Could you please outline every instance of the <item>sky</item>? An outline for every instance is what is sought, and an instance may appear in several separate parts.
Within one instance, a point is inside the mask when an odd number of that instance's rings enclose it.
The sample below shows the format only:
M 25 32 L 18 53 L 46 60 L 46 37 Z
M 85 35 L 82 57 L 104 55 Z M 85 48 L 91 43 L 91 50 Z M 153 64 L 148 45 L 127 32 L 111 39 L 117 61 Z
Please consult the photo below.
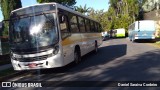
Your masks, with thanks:
M 100 10 L 104 9 L 104 11 L 107 11 L 109 7 L 109 3 L 108 5 L 109 0 L 76 0 L 76 2 L 77 2 L 75 6 L 80 6 L 80 4 L 83 8 L 86 3 L 87 7 L 91 7 L 95 9 L 96 10 Z M 37 4 L 36 0 L 21 0 L 22 2 L 22 7 L 24 7 L 32 5 Z M 0 21 L 4 20 L 3 19 L 2 13 L 0 10 Z

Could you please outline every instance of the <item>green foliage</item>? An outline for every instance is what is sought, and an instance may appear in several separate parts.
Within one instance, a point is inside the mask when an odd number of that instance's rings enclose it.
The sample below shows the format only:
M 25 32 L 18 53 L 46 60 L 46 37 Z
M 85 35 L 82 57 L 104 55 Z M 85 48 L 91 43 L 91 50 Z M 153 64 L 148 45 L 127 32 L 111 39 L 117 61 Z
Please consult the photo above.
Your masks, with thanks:
M 4 20 L 6 20 L 10 18 L 10 14 L 12 10 L 14 10 L 18 8 L 21 8 L 22 6 L 21 1 L 19 0 L 0 0 L 0 4 L 2 13 L 4 18 Z M 4 36 L 8 35 L 8 28 L 7 28 L 9 24 L 8 23 L 4 23 L 4 30 L 3 34 Z
M 145 1 L 142 7 L 144 12 L 148 12 L 160 9 L 160 0 L 145 0 L 146 2 Z
M 84 7 L 80 6 L 82 5 L 78 6 L 75 6 L 75 10 L 83 14 L 87 14 L 89 12 L 91 8 L 87 8 L 87 7 L 86 3 Z
M 102 10 L 98 10 L 96 11 L 92 8 L 91 8 L 88 14 L 88 16 L 96 20 L 101 23 L 103 31 L 104 29 L 105 31 L 106 22 L 107 24 L 106 19 L 103 18 L 106 18 L 106 13 Z
M 76 4 L 76 1 L 74 0 L 37 0 L 37 2 L 41 3 L 48 2 L 46 3 L 51 2 L 55 2 L 63 5 L 72 6 Z
M 109 0 L 110 7 L 109 8 L 107 12 L 105 12 L 102 10 L 96 11 L 92 8 L 89 13 L 89 16 L 95 19 L 100 22 L 104 31 L 107 31 L 113 29 L 121 28 L 125 28 L 127 34 L 128 32 L 128 26 L 132 23 L 137 20 L 142 20 L 143 18 L 143 12 L 141 12 L 142 6 L 146 0 Z
M 120 28 L 125 28 L 126 30 L 126 34 L 128 31 L 128 26 L 132 23 L 137 20 L 139 20 L 143 19 L 143 14 L 144 13 L 140 12 L 143 4 L 144 4 L 145 0 L 110 0 L 110 6 L 107 13 L 107 17 L 109 18 L 107 22 L 111 22 L 110 26 L 109 24 L 108 27 L 105 29 L 108 30 Z

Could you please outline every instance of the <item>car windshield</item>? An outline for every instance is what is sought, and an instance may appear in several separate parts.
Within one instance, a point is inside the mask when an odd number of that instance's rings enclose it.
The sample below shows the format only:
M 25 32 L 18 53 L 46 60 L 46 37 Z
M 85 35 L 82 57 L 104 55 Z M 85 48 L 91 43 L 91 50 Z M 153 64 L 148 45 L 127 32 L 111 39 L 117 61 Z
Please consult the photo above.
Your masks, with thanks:
M 19 17 L 15 19 L 13 19 L 10 25 L 10 35 L 11 45 L 11 49 L 16 50 L 28 50 L 38 48 L 50 46 L 54 44 L 58 41 L 58 34 L 55 25 L 54 18 L 55 14 L 53 13 L 49 13 L 51 14 L 43 14 L 31 16 L 23 17 Z

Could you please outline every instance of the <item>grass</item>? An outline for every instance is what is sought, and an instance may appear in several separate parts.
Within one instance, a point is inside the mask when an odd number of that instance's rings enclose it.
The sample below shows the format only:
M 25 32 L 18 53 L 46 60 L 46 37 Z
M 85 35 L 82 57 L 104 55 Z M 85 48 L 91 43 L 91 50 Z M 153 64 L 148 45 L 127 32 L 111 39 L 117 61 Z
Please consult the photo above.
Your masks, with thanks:
M 160 42 L 156 42 L 158 43 L 154 43 L 155 46 L 160 47 Z
M 160 47 L 160 37 L 156 39 L 158 41 L 154 44 L 159 47 Z
M 160 48 L 160 38 L 157 38 L 155 43 L 152 44 L 153 46 L 158 47 Z

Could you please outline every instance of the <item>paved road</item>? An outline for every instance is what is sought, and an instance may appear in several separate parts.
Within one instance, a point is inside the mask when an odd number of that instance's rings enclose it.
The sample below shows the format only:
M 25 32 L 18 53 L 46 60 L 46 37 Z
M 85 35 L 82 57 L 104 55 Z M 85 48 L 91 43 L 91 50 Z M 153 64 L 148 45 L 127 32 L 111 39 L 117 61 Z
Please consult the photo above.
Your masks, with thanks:
M 12 65 L 10 64 L 4 64 L 6 65 L 1 65 L 0 67 L 0 71 L 6 70 L 7 69 L 12 68 Z
M 160 49 L 156 47 L 152 46 L 147 43 L 133 43 L 131 42 L 126 38 L 122 39 L 111 39 L 103 42 L 97 54 L 91 53 L 83 57 L 83 61 L 79 64 L 75 66 L 74 65 L 70 65 L 63 68 L 55 69 L 47 70 L 49 71 L 38 72 L 34 74 L 26 76 L 10 79 L 13 81 L 31 81 L 35 80 L 48 81 L 160 81 Z M 135 89 L 131 88 L 121 88 L 115 87 L 117 88 L 110 88 L 107 90 L 160 90 L 159 88 L 154 88 L 156 87 L 150 88 L 139 88 Z M 100 88 L 88 88 L 85 90 L 103 89 L 107 89 L 107 87 L 104 87 Z M 77 89 L 79 88 L 55 88 L 58 90 L 64 89 L 63 90 Z M 82 88 L 78 90 L 81 90 L 86 88 Z

